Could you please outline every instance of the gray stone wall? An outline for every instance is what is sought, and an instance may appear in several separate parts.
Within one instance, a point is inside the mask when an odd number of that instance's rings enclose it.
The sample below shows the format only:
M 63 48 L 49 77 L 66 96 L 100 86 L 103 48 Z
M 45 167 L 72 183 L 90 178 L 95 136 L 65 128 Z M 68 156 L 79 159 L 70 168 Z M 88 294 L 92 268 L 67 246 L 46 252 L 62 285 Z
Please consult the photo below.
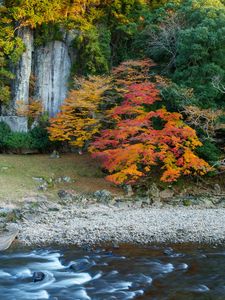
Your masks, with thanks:
M 6 123 L 10 126 L 11 130 L 17 132 L 27 132 L 28 130 L 28 124 L 27 119 L 26 117 L 12 116 L 0 116 L 0 121 L 2 121 Z

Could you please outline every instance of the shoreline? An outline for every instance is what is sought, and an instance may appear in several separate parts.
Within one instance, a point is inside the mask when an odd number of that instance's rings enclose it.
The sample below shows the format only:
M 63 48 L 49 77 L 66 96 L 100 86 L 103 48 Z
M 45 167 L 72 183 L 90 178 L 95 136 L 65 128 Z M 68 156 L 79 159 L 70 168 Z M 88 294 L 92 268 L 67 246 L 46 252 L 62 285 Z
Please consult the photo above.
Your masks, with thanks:
M 225 208 L 206 208 L 184 207 L 167 207 L 157 208 L 149 206 L 144 208 L 132 207 L 128 207 L 120 208 L 109 205 L 101 204 L 89 204 L 88 206 L 72 205 L 60 206 L 55 202 L 50 210 L 46 209 L 35 209 L 32 214 L 31 211 L 23 212 L 23 219 L 17 222 L 20 232 L 18 238 L 20 244 L 26 246 L 44 246 L 53 244 L 60 245 L 72 245 L 80 247 L 87 246 L 115 245 L 126 244 L 141 245 L 146 246 L 152 244 L 184 244 L 188 243 L 214 245 L 220 245 L 225 243 Z

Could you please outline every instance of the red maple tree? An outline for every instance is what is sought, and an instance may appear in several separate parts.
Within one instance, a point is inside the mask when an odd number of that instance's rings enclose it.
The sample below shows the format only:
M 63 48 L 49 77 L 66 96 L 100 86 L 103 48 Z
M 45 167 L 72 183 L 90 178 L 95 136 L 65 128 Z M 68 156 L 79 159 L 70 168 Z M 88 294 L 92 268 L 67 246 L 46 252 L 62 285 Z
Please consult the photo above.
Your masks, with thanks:
M 100 159 L 104 168 L 109 172 L 107 179 L 116 184 L 133 184 L 141 178 L 150 176 L 152 171 L 155 166 L 159 166 L 162 172 L 161 181 L 168 182 L 176 181 L 182 175 L 205 175 L 211 168 L 207 162 L 197 156 L 194 152 L 195 147 L 202 145 L 197 136 L 195 130 L 188 126 L 183 122 L 181 114 L 168 112 L 164 107 L 154 110 L 152 105 L 161 100 L 160 93 L 155 84 L 148 81 L 143 82 L 128 86 L 128 91 L 124 97 L 124 101 L 109 112 L 109 116 L 114 120 L 115 126 L 111 129 L 102 130 L 100 135 L 92 144 L 89 150 L 93 153 L 93 157 Z

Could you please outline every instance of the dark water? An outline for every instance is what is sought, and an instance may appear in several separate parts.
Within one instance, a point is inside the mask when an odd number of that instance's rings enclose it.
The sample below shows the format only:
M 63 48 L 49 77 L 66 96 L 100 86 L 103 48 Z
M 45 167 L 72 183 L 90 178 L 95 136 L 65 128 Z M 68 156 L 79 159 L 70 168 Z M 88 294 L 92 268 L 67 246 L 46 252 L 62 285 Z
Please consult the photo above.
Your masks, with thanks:
M 132 248 L 128 246 L 124 246 L 112 251 L 104 250 L 61 249 L 39 250 L 18 250 L 14 249 L 0 254 L 0 300 L 32 300 L 36 299 L 69 300 L 81 300 L 95 299 L 99 300 L 124 299 L 175 299 L 179 300 L 186 299 L 225 299 L 225 249 L 188 246 L 176 247 L 172 249 L 160 246 L 145 248 Z M 33 273 L 38 271 L 44 272 L 44 279 L 39 282 L 33 282 Z

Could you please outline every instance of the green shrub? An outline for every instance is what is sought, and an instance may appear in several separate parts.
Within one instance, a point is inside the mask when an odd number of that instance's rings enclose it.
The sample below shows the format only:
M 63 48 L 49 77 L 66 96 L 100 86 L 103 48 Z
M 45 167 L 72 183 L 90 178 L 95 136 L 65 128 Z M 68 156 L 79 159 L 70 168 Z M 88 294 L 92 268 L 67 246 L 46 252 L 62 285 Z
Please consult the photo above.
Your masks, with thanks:
M 23 149 L 33 149 L 33 140 L 30 133 L 20 132 L 11 132 L 8 136 L 5 143 L 7 147 L 7 148 L 12 149 L 20 150 Z
M 51 144 L 52 144 L 49 139 L 48 131 L 44 128 L 39 126 L 35 127 L 30 131 L 30 133 L 32 140 L 32 147 L 42 152 L 48 150 L 50 147 L 51 149 Z
M 37 150 L 41 152 L 45 152 L 51 150 L 57 146 L 55 143 L 50 142 L 50 141 L 48 137 L 48 133 L 46 129 L 40 126 L 35 127 L 29 132 L 17 132 L 5 131 L 1 130 L 4 126 L 0 124 L 0 139 L 2 135 L 2 137 L 5 137 L 0 140 L 0 148 L 2 145 L 2 147 L 18 152 L 19 154 L 21 150 Z
M 219 160 L 220 160 L 221 152 L 216 145 L 212 142 L 208 140 L 206 140 L 205 142 L 204 140 L 203 146 L 197 148 L 197 153 L 200 157 L 209 162 L 215 162 Z
M 6 141 L 8 137 L 11 133 L 11 130 L 7 123 L 1 121 L 0 124 L 0 148 L 4 148 L 6 145 Z

